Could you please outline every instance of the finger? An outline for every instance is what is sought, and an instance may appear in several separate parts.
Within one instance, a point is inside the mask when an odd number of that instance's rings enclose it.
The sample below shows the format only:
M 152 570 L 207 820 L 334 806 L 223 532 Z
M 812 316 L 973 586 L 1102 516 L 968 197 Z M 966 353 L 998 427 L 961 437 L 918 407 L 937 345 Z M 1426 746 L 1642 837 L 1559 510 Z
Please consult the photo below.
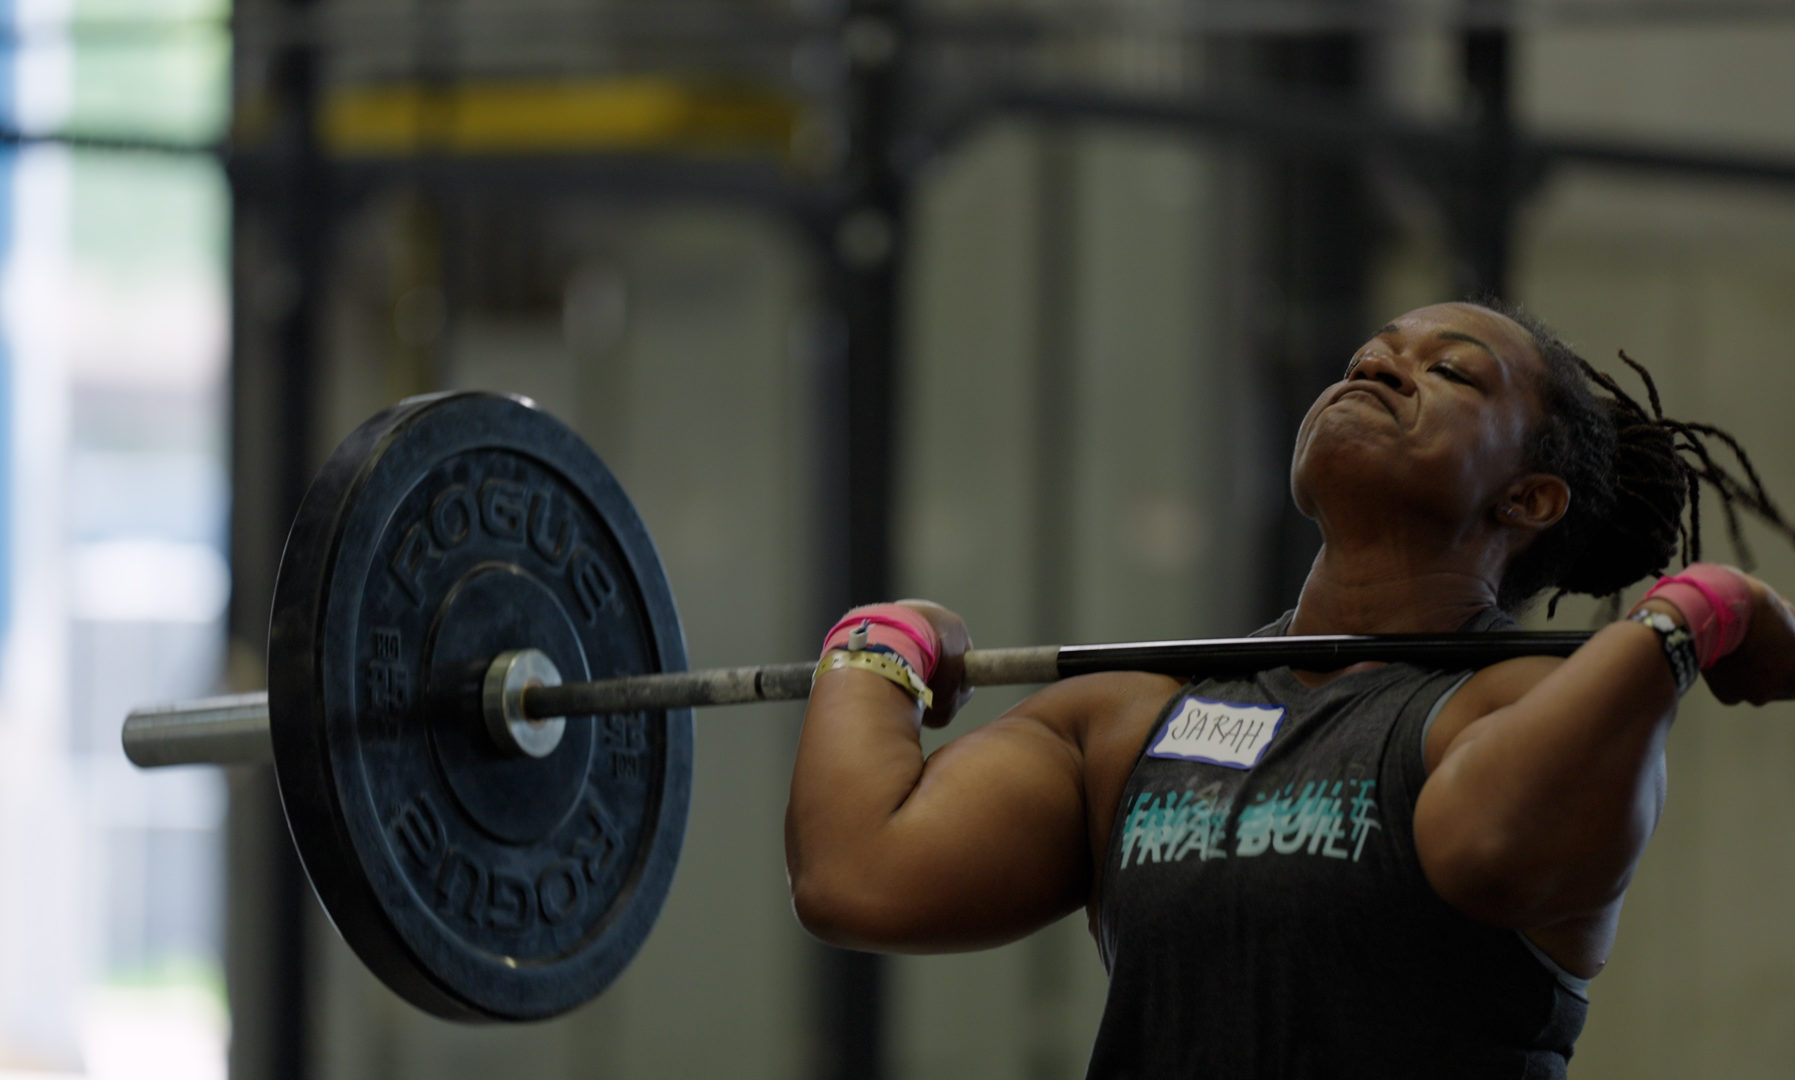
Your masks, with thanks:
M 935 704 L 924 714 L 924 725 L 932 727 L 946 726 L 964 703 L 970 691 L 963 686 L 964 674 L 963 648 L 950 648 L 944 639 L 943 651 L 936 669 L 929 681 Z

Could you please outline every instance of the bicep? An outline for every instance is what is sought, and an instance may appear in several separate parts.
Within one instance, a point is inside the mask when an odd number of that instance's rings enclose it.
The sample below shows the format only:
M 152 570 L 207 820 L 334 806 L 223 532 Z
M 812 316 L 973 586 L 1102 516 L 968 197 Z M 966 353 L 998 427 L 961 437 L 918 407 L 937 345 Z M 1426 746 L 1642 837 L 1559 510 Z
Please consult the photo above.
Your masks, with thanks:
M 1015 939 L 1069 912 L 1083 901 L 1090 861 L 1083 841 L 1084 799 L 1077 746 L 1026 707 L 1022 707 L 943 746 L 922 762 L 899 799 L 867 802 L 875 776 L 856 777 L 850 769 L 836 774 L 823 801 L 807 800 L 804 812 L 787 817 L 793 896 L 800 919 L 813 934 L 834 944 L 887 951 L 948 951 L 984 947 Z
M 1441 712 L 1439 728 L 1429 738 L 1430 771 L 1415 809 L 1415 846 L 1429 880 L 1445 899 L 1474 917 L 1505 925 L 1538 926 L 1603 909 L 1619 897 L 1655 824 L 1663 799 L 1662 736 L 1669 723 L 1661 686 L 1663 660 L 1624 634 L 1605 632 L 1564 662 L 1533 658 L 1497 666 L 1475 676 Z
M 974 948 L 1015 939 L 1068 913 L 1084 903 L 1091 870 L 1085 835 L 1086 810 L 1081 756 L 1061 733 L 1024 709 L 1000 718 L 943 746 L 929 757 L 915 791 L 884 826 L 891 881 L 905 895 L 918 947 Z
M 935 874 L 944 918 L 952 922 L 959 909 L 965 948 L 1011 940 L 1073 911 L 1091 899 L 1121 790 L 1153 723 L 1181 683 L 1164 676 L 1138 672 L 1113 672 L 1068 678 L 1043 689 L 994 722 L 942 748 L 929 761 L 915 794 L 893 821 L 912 811 L 920 849 L 932 851 L 928 872 Z

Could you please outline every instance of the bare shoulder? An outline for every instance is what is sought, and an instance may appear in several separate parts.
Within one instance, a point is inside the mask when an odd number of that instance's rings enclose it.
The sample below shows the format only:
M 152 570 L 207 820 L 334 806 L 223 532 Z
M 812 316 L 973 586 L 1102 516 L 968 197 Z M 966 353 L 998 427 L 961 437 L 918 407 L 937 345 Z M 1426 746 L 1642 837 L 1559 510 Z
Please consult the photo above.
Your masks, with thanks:
M 1171 677 L 1138 672 L 1109 672 L 1075 677 L 1056 682 L 1019 703 L 999 720 L 1024 719 L 1042 724 L 1066 741 L 1082 758 L 1087 785 L 1119 771 L 1117 793 L 1157 714 L 1182 684 Z
M 1425 750 L 1427 767 L 1430 772 L 1437 766 L 1454 740 L 1475 721 L 1518 700 L 1563 663 L 1563 658 L 1537 656 L 1516 658 L 1489 666 L 1475 673 L 1444 705 L 1428 734 Z

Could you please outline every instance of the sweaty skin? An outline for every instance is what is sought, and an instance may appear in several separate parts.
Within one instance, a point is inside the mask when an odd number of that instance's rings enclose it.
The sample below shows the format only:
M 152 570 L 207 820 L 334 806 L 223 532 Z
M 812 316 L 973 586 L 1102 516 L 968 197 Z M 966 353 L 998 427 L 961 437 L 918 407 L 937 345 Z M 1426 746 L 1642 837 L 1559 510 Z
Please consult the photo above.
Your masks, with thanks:
M 885 951 L 927 952 L 979 948 L 1014 940 L 1083 906 L 1096 926 L 1099 875 L 1123 785 L 1160 709 L 1181 686 L 1173 678 L 1113 672 L 1065 680 L 1032 695 L 1003 716 L 923 757 L 917 727 L 946 724 L 964 699 L 958 658 L 970 644 L 960 618 L 936 604 L 907 600 L 942 632 L 944 661 L 931 683 L 939 706 L 927 716 L 897 687 L 870 673 L 845 669 L 817 680 L 801 735 L 787 816 L 787 860 L 795 909 L 810 932 L 834 944 Z M 1322 391 L 1301 426 L 1293 454 L 1290 486 L 1298 507 L 1320 525 L 1324 540 L 1298 602 L 1291 634 L 1451 632 L 1495 601 L 1503 567 L 1564 513 L 1572 494 L 1561 479 L 1525 469 L 1523 448 L 1541 407 L 1534 389 L 1541 362 L 1526 330 L 1490 309 L 1448 303 L 1403 314 L 1356 351 L 1341 380 Z M 1428 880 L 1445 900 L 1475 919 L 1521 930 L 1574 975 L 1593 976 L 1608 958 L 1622 896 L 1664 804 L 1663 744 L 1675 711 L 1674 685 L 1655 631 L 1623 621 L 1601 630 L 1569 659 L 1523 658 L 1477 672 L 1442 710 L 1425 747 L 1429 774 L 1415 812 L 1415 842 Z M 1722 701 L 1795 699 L 1795 613 L 1774 591 L 1753 579 L 1754 615 L 1744 646 L 1704 676 Z M 1346 672 L 1299 674 L 1318 686 Z

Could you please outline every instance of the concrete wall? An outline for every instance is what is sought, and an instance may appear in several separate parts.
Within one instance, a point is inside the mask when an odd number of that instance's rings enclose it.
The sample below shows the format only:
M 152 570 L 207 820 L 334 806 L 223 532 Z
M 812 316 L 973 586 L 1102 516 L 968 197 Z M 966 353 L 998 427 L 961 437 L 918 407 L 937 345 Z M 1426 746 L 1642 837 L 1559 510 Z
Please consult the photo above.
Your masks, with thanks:
M 1257 405 L 1245 391 L 1237 163 L 1175 139 L 1090 131 L 1051 136 L 1017 126 L 979 138 L 926 177 L 917 213 L 900 481 L 900 592 L 934 596 L 964 612 L 980 644 L 1234 633 L 1259 622 L 1250 536 L 1283 492 L 1283 461 L 1254 451 Z M 563 227 L 544 276 L 562 283 L 558 301 L 495 312 L 461 305 L 440 348 L 392 322 L 417 273 L 400 255 L 414 241 L 404 206 L 373 207 L 345 240 L 326 394 L 333 438 L 394 396 L 433 384 L 502 386 L 535 394 L 592 440 L 637 500 L 667 562 L 697 665 L 802 657 L 815 647 L 810 615 L 809 267 L 789 236 L 747 213 L 641 212 L 585 205 L 544 213 Z M 693 825 L 668 908 L 639 960 L 605 998 L 559 1022 L 517 1029 L 463 1028 L 428 1020 L 375 985 L 319 921 L 323 980 L 314 1004 L 320 1075 L 345 1078 L 799 1076 L 810 1066 L 816 956 L 787 912 L 779 835 L 797 710 L 764 707 L 701 714 Z M 1697 692 L 1673 736 L 1670 810 L 1635 884 L 1612 969 L 1597 981 L 1578 1077 L 1782 1076 L 1795 1056 L 1795 938 L 1782 919 L 1795 890 L 1778 838 L 1795 815 L 1790 707 L 1721 711 Z M 1795 278 L 1795 193 L 1562 174 L 1526 209 L 1515 291 L 1603 363 L 1620 346 L 1658 371 L 1672 413 L 1725 423 L 1751 447 L 1773 490 L 1795 500 L 1794 366 L 1784 363 Z M 1722 32 L 1533 34 L 1521 51 L 1525 117 L 1537 125 L 1795 150 L 1795 118 L 1780 103 L 1795 86 L 1795 27 Z M 1103 977 L 1080 919 L 986 954 L 893 960 L 890 1040 L 896 1077 L 1078 1077 L 1103 998 Z M 1427 213 L 1400 209 L 1378 286 L 1387 314 L 1440 298 L 1447 279 Z M 1445 44 L 1416 36 L 1391 53 L 1412 65 L 1391 75 L 1393 98 L 1443 112 Z M 1795 556 L 1759 537 L 1766 575 L 1795 590 Z M 984 691 L 961 726 L 989 720 L 1016 694 Z M 1590 610 L 1568 604 L 1559 622 L 1577 626 Z

